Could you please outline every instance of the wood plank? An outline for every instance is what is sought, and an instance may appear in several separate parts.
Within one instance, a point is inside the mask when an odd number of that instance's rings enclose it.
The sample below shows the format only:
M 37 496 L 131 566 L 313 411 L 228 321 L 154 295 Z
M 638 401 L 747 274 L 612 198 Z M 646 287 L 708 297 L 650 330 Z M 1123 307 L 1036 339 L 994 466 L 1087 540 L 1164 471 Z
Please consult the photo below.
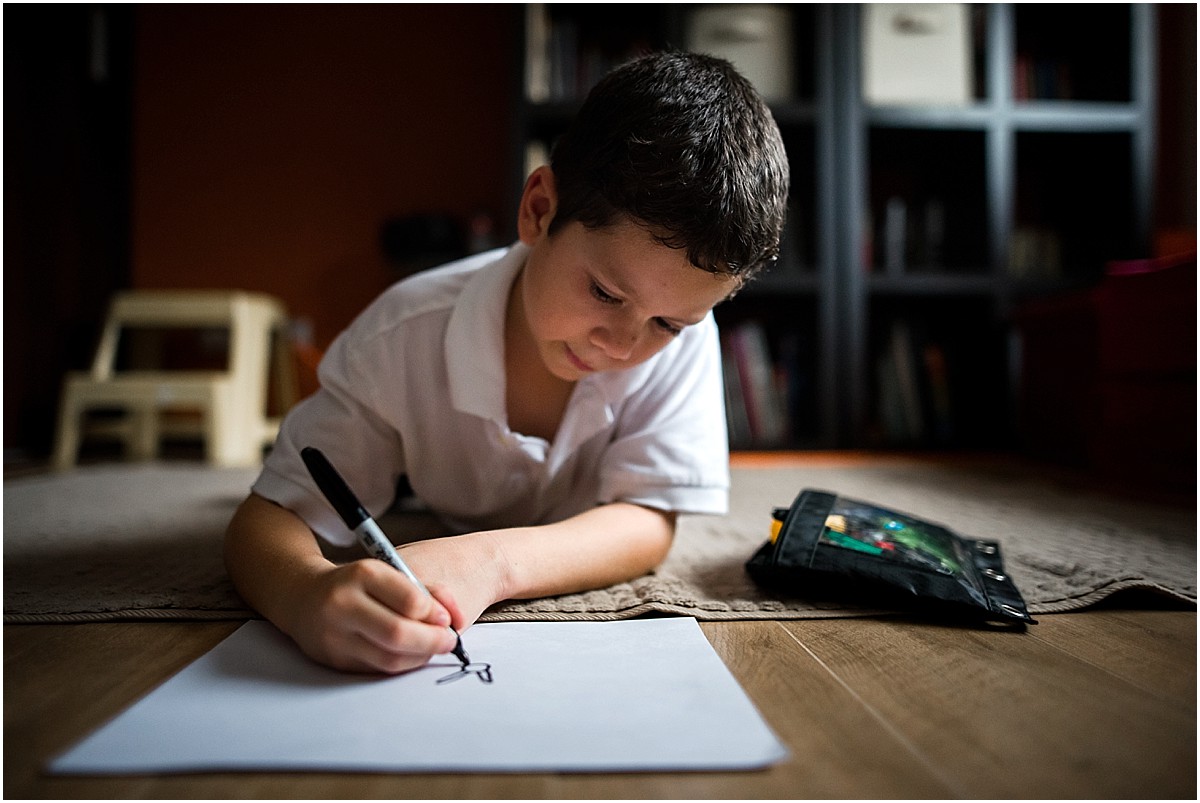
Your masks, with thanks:
M 235 622 L 106 623 L 37 625 L 4 625 L 4 792 L 6 797 L 110 797 L 131 788 L 129 780 L 51 778 L 42 774 L 44 764 L 216 645 L 241 623 Z
M 635 778 L 558 775 L 546 788 L 546 798 L 694 799 L 707 798 L 761 798 L 780 799 L 813 798 L 946 797 L 947 789 L 931 773 L 904 760 L 900 748 L 874 719 L 853 701 L 838 684 L 774 622 L 703 622 L 700 626 L 724 662 L 792 755 L 785 762 L 760 772 L 647 775 Z M 882 747 L 866 766 L 857 757 L 864 742 Z
M 1100 617 L 1089 611 L 1085 615 L 1065 614 L 1053 616 L 1051 636 L 1044 636 L 1040 626 L 1029 629 L 1030 635 L 1110 673 L 1151 694 L 1195 711 L 1196 702 L 1196 663 L 1197 637 L 1195 612 L 1143 610 L 1105 610 Z
M 915 765 L 904 754 L 903 747 L 818 664 L 776 621 L 762 622 L 710 622 L 700 625 L 721 658 L 792 754 L 787 762 L 770 771 L 766 786 L 758 789 L 773 798 L 872 798 L 889 797 L 912 798 L 945 797 L 950 791 L 928 768 Z M 863 745 L 873 745 L 870 762 L 861 761 Z M 731 788 L 727 797 L 739 797 Z M 680 790 L 680 796 L 687 797 L 687 790 Z
M 1196 709 L 1170 701 L 1066 651 L 1079 642 L 1061 616 L 1042 616 L 1035 639 L 1022 633 L 948 626 L 904 619 L 814 620 L 788 622 L 783 625 L 869 708 L 950 778 L 963 796 L 997 799 L 1013 797 L 1194 798 L 1196 789 Z M 1098 611 L 1069 615 L 1097 617 L 1095 626 L 1102 629 L 1114 620 L 1110 612 Z M 1177 657 L 1177 671 L 1195 676 L 1195 663 Z

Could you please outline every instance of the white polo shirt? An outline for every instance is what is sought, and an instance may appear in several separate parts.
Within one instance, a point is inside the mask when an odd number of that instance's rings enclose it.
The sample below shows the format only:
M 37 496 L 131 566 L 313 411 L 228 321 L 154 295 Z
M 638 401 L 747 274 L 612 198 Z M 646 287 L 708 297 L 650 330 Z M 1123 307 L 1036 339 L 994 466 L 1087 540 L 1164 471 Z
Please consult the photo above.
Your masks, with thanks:
M 626 501 L 675 512 L 725 514 L 730 480 L 718 334 L 712 315 L 684 330 L 650 360 L 632 369 L 592 374 L 577 382 L 553 443 L 511 431 L 507 426 L 503 343 L 508 293 L 529 251 L 520 243 L 415 275 L 390 287 L 333 341 L 319 367 L 321 389 L 291 410 L 252 490 L 298 514 L 318 534 L 334 545 L 350 545 L 354 538 L 316 488 L 298 455 L 301 448 L 312 445 L 323 451 L 372 515 L 379 516 L 393 504 L 399 477 L 406 474 L 417 496 L 457 532 L 550 523 L 607 502 Z

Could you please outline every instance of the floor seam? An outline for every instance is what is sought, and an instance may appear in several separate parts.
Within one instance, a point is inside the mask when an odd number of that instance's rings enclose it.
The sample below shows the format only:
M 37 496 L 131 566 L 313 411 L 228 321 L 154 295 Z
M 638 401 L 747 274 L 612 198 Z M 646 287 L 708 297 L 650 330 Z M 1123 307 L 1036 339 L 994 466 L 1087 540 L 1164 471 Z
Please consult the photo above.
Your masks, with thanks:
M 948 777 L 927 757 L 919 747 L 860 695 L 810 648 L 781 622 L 775 622 L 797 644 L 867 711 L 869 715 L 885 728 L 908 752 L 940 782 L 950 790 L 956 798 L 970 798 L 976 796 L 969 793 Z
M 1160 691 L 1145 686 L 1108 668 L 1034 633 L 1028 633 L 1034 640 L 1053 648 L 1057 651 L 1069 657 L 1093 668 L 1153 698 L 1170 706 L 1187 705 L 1185 701 L 1165 695 Z M 1173 713 L 1178 711 L 1172 708 Z

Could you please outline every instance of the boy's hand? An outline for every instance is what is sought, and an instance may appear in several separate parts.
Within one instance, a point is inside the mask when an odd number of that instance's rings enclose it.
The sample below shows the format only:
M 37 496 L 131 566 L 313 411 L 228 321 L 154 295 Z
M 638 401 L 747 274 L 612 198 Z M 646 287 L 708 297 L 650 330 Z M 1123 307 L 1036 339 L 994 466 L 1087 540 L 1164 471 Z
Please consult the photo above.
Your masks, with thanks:
M 420 667 L 434 655 L 452 651 L 456 639 L 447 625 L 465 620 L 453 597 L 435 585 L 430 587 L 434 600 L 411 583 L 401 572 L 372 557 L 339 566 L 324 557 L 313 534 L 295 514 L 251 493 L 235 514 L 226 533 L 225 550 L 226 566 L 238 592 L 246 602 L 293 639 L 309 657 L 328 666 L 349 671 L 396 673 Z
M 463 620 L 454 599 L 441 588 L 430 588 L 436 599 L 426 595 L 395 569 L 376 559 L 365 559 L 342 565 L 333 565 L 317 574 L 298 596 L 293 615 L 289 615 L 289 633 L 307 655 L 321 663 L 341 670 L 395 674 L 422 666 L 434 655 L 450 652 L 455 645 L 455 635 L 449 628 L 453 620 Z
M 461 632 L 473 624 L 490 605 L 505 599 L 502 587 L 504 564 L 491 533 L 478 532 L 457 536 L 450 536 L 412 542 L 400 547 L 400 553 L 404 560 L 435 597 L 452 599 L 457 605 L 453 608 L 447 607 L 452 616 L 452 627 Z
M 642 575 L 664 560 L 674 531 L 674 516 L 627 503 L 605 504 L 555 524 L 465 534 L 413 543 L 402 548 L 405 560 L 434 596 L 430 598 L 394 568 L 373 557 L 338 566 L 324 557 L 310 529 L 294 514 L 252 493 L 235 514 L 226 533 L 225 557 L 230 576 L 244 600 L 291 637 L 314 660 L 342 670 L 395 673 L 423 666 L 433 655 L 451 652 L 456 640 L 448 625 L 462 632 L 489 606 L 502 600 L 550 596 L 601 587 Z

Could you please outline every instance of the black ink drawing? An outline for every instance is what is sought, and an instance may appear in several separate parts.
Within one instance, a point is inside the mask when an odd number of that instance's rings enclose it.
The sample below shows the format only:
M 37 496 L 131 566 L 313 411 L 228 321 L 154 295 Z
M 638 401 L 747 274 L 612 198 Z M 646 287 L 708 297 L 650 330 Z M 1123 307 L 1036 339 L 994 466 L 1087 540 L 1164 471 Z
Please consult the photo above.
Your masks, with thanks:
M 455 681 L 470 675 L 476 675 L 482 683 L 489 684 L 493 682 L 490 663 L 476 662 L 473 662 L 463 665 L 461 669 L 450 675 L 443 677 L 436 681 L 438 685 Z

